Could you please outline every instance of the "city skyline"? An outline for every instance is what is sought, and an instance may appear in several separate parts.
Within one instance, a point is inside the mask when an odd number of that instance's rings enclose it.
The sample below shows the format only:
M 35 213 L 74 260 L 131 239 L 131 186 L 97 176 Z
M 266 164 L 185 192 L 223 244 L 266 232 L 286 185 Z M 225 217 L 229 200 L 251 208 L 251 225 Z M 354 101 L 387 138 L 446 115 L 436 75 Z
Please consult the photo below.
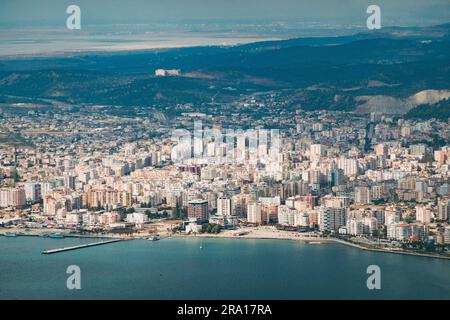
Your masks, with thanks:
M 421 1 L 336 1 L 217 1 L 81 1 L 19 0 L 0 3 L 0 251 L 0 299 L 98 300 L 113 299 L 177 300 L 163 311 L 174 316 L 265 315 L 279 312 L 272 301 L 327 299 L 366 300 L 450 299 L 450 2 L 441 0 Z M 266 300 L 255 305 L 232 303 L 216 308 L 209 301 L 203 306 L 194 305 L 195 300 Z

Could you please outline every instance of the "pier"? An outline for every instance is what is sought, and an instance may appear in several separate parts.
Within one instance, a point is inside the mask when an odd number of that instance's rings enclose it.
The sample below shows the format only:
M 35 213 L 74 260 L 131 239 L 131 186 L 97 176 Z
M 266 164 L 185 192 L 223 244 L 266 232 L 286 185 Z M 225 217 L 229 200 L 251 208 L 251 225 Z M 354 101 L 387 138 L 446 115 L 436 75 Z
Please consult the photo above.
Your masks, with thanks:
M 42 254 L 52 254 L 66 251 L 75 250 L 96 246 L 103 245 L 120 241 L 124 240 L 122 239 L 111 239 L 113 240 L 109 240 L 91 243 L 74 246 L 46 250 L 42 251 Z

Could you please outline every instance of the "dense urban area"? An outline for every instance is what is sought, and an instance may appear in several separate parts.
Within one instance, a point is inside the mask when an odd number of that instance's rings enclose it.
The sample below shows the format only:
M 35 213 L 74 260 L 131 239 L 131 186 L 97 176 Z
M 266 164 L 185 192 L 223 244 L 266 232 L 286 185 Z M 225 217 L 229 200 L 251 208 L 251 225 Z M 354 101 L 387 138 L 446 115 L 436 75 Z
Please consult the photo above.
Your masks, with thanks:
M 168 236 L 210 236 L 301 239 L 309 241 L 338 241 L 368 249 L 449 257 L 450 233 L 449 217 L 450 209 L 449 175 L 450 157 L 450 134 L 448 121 L 403 119 L 400 115 L 335 111 L 305 111 L 299 106 L 286 108 L 284 96 L 276 93 L 248 95 L 232 103 L 210 107 L 208 113 L 189 112 L 190 105 L 178 105 L 178 114 L 169 117 L 154 109 L 136 107 L 132 116 L 110 114 L 111 107 L 98 105 L 72 108 L 65 105 L 50 110 L 31 104 L 17 104 L 14 109 L 2 109 L 0 116 L 0 232 L 7 236 L 29 235 L 59 237 L 74 235 L 106 237 L 159 239 Z

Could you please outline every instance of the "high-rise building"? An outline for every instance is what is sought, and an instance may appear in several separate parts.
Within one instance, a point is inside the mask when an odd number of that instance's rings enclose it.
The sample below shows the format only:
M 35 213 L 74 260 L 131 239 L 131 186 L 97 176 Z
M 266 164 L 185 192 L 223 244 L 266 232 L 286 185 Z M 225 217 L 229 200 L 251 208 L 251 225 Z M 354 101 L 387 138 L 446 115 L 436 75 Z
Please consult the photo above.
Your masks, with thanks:
M 377 156 L 387 156 L 388 154 L 388 149 L 386 145 L 384 144 L 378 144 L 375 148 L 375 152 Z
M 347 208 L 323 208 L 320 213 L 320 219 L 319 223 L 321 231 L 328 232 L 333 232 L 337 233 L 340 227 L 346 225 L 347 213 Z
M 64 178 L 64 185 L 66 188 L 74 190 L 75 188 L 76 177 L 71 175 L 65 175 Z
M 441 221 L 448 221 L 450 214 L 450 206 L 448 200 L 446 201 L 440 201 L 438 204 L 438 206 L 437 219 Z
M 403 223 L 396 224 L 389 224 L 387 227 L 387 237 L 390 239 L 394 239 L 399 241 L 422 240 L 428 235 L 428 231 L 425 225 L 414 223 L 407 224 Z
M 299 212 L 295 209 L 290 208 L 286 205 L 282 205 L 278 207 L 278 223 L 282 225 L 286 225 L 293 226 L 295 225 L 295 216 L 299 214 Z
M 369 204 L 371 201 L 371 196 L 369 187 L 365 186 L 357 186 L 359 187 L 355 187 L 355 203 L 360 204 Z
M 251 223 L 255 223 L 258 224 L 262 223 L 261 208 L 261 204 L 258 202 L 253 202 L 249 204 L 248 203 L 247 212 L 247 221 Z
M 437 150 L 435 151 L 434 152 L 434 160 L 440 164 L 444 164 L 447 158 L 447 153 L 445 151 L 441 150 Z
M 219 197 L 217 200 L 217 215 L 222 216 L 230 216 L 232 213 L 231 203 L 231 199 L 226 197 Z
M 30 183 L 26 183 L 24 186 L 26 196 L 26 200 L 33 202 L 34 202 L 42 198 L 41 195 L 41 186 L 39 183 L 35 183 L 31 182 Z
M 446 226 L 444 230 L 444 243 L 446 244 L 450 244 L 450 226 Z
M 431 215 L 432 217 L 431 209 L 422 205 L 417 205 L 416 208 L 416 220 L 421 222 L 425 224 L 429 224 L 431 221 Z
M 338 167 L 343 170 L 345 175 L 348 176 L 353 176 L 357 174 L 358 172 L 358 163 L 356 159 L 342 157 L 338 159 Z
M 382 195 L 382 187 L 379 185 L 373 185 L 370 191 L 371 199 L 376 200 L 380 199 Z
M 364 234 L 364 228 L 363 221 L 362 221 L 359 219 L 349 219 L 347 223 L 347 226 L 348 234 L 353 235 L 360 235 Z
M 2 188 L 4 189 L 0 189 L 0 207 L 11 207 L 18 208 L 23 207 L 26 203 L 26 197 L 25 190 L 22 188 Z
M 207 200 L 197 199 L 199 200 L 195 200 L 189 201 L 188 206 L 188 217 L 197 219 L 198 222 L 207 222 L 209 217 L 208 210 L 208 202 Z
M 345 180 L 345 178 L 344 171 L 341 169 L 336 169 L 331 171 L 330 170 L 328 177 L 328 182 L 329 182 L 331 187 L 336 186 L 343 184 L 344 184 Z
M 426 152 L 427 146 L 424 144 L 412 144 L 414 145 L 410 145 L 410 147 L 409 147 L 411 155 L 418 156 L 424 156 Z
M 401 127 L 401 135 L 404 137 L 408 137 L 410 136 L 412 131 L 410 126 L 406 125 L 405 125 Z
M 320 144 L 312 144 L 310 147 L 310 157 L 311 161 L 318 161 L 322 157 L 324 153 L 324 149 L 322 145 Z
M 100 208 L 111 209 L 115 207 L 121 207 L 119 206 L 127 207 L 131 206 L 132 202 L 132 192 L 120 191 L 110 188 L 92 189 L 84 193 L 83 198 L 84 206 L 95 208 Z
M 25 190 L 22 188 L 14 188 L 10 190 L 10 197 L 11 195 L 10 205 L 13 207 L 21 207 L 25 205 L 26 203 L 26 199 Z

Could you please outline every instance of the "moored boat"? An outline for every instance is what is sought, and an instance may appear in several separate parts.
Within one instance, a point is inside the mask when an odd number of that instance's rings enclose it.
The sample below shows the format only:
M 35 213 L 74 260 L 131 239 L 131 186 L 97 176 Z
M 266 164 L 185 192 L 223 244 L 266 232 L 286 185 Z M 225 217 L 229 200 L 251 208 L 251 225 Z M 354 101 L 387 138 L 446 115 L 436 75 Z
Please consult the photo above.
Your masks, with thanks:
M 65 238 L 63 237 L 65 236 L 59 233 L 53 233 L 55 234 L 50 234 L 49 237 L 55 239 Z
M 15 233 L 10 232 L 6 232 L 4 235 L 4 236 L 9 237 L 17 237 L 17 234 Z

